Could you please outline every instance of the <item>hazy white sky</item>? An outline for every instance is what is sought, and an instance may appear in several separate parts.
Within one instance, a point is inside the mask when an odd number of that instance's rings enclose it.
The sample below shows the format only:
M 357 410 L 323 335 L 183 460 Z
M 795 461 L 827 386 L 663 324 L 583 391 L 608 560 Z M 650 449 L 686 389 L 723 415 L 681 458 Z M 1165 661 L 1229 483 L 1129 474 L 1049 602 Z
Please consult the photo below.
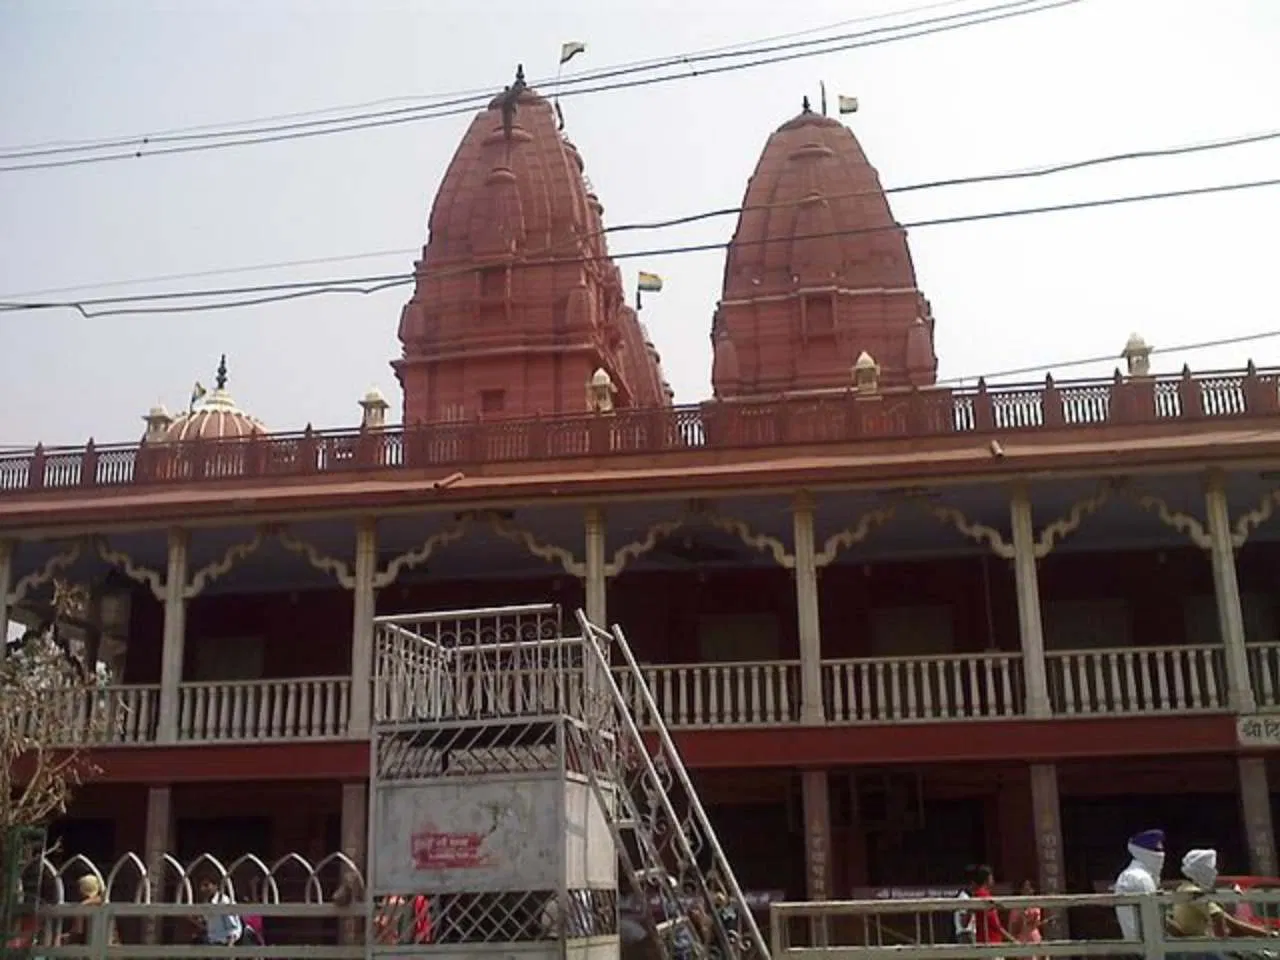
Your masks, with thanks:
M 1272 0 L 1084 0 L 1075 6 L 929 37 L 753 69 L 565 100 L 568 130 L 606 207 L 606 224 L 661 219 L 739 203 L 766 137 L 819 88 L 858 96 L 862 109 L 850 122 L 887 187 L 1280 129 L 1280 4 Z M 925 0 L 542 0 L 346 0 L 171 0 L 167 2 L 0 0 L 0 147 L 126 135 L 367 102 L 502 87 L 522 60 L 532 78 L 552 75 L 562 41 L 588 43 L 568 73 L 716 47 L 927 5 Z M 0 175 L 0 298 L 58 299 L 380 274 L 407 270 L 424 239 L 428 208 L 469 115 L 277 144 Z M 933 304 L 943 379 L 1118 353 L 1131 330 L 1160 347 L 1276 329 L 1280 188 L 911 231 L 919 283 Z M 0 314 L 0 445 L 135 440 L 146 408 L 159 401 L 182 408 L 195 378 L 210 382 L 220 352 L 228 353 L 235 398 L 275 430 L 354 425 L 359 395 L 376 382 L 399 409 L 399 391 L 387 362 L 397 355 L 402 288 L 369 297 L 328 296 L 234 311 L 86 320 L 69 311 Z M 905 194 L 891 200 L 900 221 L 1280 176 L 1280 141 L 1231 150 L 1116 165 L 1029 181 Z M 680 403 L 709 396 L 709 326 L 722 279 L 722 252 L 624 261 L 629 288 L 638 268 L 663 274 L 668 288 L 647 300 L 644 314 Z M 1247 358 L 1280 363 L 1279 338 L 1156 359 L 1158 369 L 1243 367 Z M 735 224 L 731 216 L 668 232 L 615 236 L 614 251 L 727 240 Z M 382 251 L 385 255 L 320 265 L 102 288 L 103 283 Z M 985 6 L 996 0 L 969 0 L 906 16 L 915 19 Z M 1061 377 L 1110 373 L 1111 362 L 1061 371 Z

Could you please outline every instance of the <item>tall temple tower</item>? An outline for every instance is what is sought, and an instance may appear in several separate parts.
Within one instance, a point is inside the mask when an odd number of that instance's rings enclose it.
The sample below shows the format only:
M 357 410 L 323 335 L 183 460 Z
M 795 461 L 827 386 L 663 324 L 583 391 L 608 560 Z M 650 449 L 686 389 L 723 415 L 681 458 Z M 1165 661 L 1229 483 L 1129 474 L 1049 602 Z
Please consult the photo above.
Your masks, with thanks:
M 515 82 L 476 116 L 453 157 L 430 213 L 428 242 L 416 267 L 416 287 L 402 313 L 399 330 L 404 356 L 392 364 L 403 388 L 405 424 L 559 414 L 598 409 L 602 402 L 618 407 L 663 405 L 670 402 L 656 353 L 648 344 L 634 311 L 626 305 L 620 273 L 609 257 L 602 226 L 603 207 L 585 179 L 583 159 L 562 134 L 552 105 L 524 83 L 522 69 Z
M 812 112 L 806 99 L 802 112 L 771 134 L 748 186 L 737 228 L 728 251 L 722 297 L 713 322 L 713 387 L 717 399 L 848 389 L 853 366 L 864 352 L 878 363 L 880 387 L 927 386 L 937 381 L 930 305 L 918 288 L 904 230 L 895 221 L 878 177 L 852 132 L 838 121 Z

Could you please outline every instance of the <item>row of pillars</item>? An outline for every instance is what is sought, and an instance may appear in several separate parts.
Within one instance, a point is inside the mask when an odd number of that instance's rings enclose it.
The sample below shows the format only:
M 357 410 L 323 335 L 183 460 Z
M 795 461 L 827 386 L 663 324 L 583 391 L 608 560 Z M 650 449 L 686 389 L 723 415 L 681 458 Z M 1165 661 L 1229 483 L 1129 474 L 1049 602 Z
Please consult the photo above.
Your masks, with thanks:
M 1206 484 L 1207 529 L 1231 706 L 1236 713 L 1251 713 L 1256 708 L 1249 673 L 1229 514 L 1222 477 L 1214 474 Z M 1010 502 L 1013 556 L 1027 712 L 1032 719 L 1051 716 L 1045 664 L 1043 632 L 1037 572 L 1036 538 L 1029 495 L 1022 486 L 1016 488 Z M 808 726 L 825 723 L 821 668 L 821 642 L 813 502 L 805 493 L 796 496 L 793 507 L 793 550 L 801 675 L 801 721 Z M 162 590 L 156 590 L 165 607 L 160 685 L 159 741 L 165 743 L 176 742 L 178 730 L 178 700 L 184 655 L 187 603 L 199 590 L 189 579 L 188 558 L 189 536 L 177 528 L 169 533 L 167 568 Z M 351 734 L 357 738 L 368 734 L 377 565 L 376 521 L 368 517 L 357 524 L 354 566 L 349 577 L 338 578 L 354 592 L 352 637 Z M 600 507 L 587 507 L 585 514 L 585 561 L 578 570 L 584 581 L 587 614 L 593 623 L 607 624 L 607 556 L 605 519 Z M 6 622 L 12 575 L 12 545 L 0 540 L 0 623 Z

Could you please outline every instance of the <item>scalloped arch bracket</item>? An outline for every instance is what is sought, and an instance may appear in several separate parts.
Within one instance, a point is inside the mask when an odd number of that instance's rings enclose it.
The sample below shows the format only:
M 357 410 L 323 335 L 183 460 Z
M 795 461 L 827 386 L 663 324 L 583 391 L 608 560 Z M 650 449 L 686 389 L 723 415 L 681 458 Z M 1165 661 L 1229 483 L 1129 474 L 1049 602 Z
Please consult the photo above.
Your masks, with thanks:
M 1080 528 L 1084 521 L 1110 500 L 1113 493 L 1113 485 L 1106 481 L 1093 496 L 1081 499 L 1072 505 L 1065 514 L 1047 525 L 1034 537 L 1033 554 L 1037 561 L 1049 555 L 1057 545 Z M 963 512 L 955 508 L 935 505 L 925 505 L 925 509 L 940 522 L 951 526 L 964 536 L 986 546 L 1000 559 L 1013 560 L 1016 555 L 1015 546 L 997 529 L 978 522 L 970 521 Z

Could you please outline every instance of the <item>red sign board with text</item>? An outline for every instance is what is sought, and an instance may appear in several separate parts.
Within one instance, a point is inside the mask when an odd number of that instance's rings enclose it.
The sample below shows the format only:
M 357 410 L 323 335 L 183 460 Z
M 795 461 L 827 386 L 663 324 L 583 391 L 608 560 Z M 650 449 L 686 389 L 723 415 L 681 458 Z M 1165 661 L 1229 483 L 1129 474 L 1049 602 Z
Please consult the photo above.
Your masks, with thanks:
M 411 850 L 415 868 L 419 870 L 464 869 L 482 868 L 491 865 L 491 860 L 482 849 L 484 835 L 479 833 L 454 833 L 429 831 L 414 834 L 411 838 Z

